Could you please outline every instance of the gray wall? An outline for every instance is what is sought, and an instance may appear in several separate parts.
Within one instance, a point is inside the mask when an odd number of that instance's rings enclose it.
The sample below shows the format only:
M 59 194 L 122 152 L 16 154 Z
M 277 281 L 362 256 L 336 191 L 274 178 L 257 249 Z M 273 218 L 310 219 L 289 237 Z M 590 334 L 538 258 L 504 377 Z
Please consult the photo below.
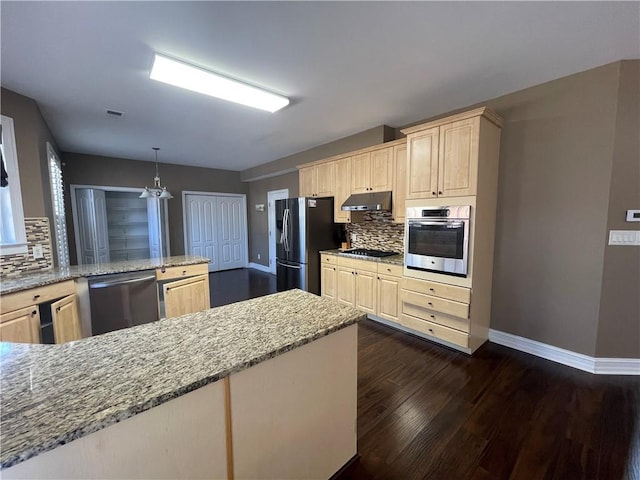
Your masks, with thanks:
M 611 357 L 626 356 L 640 358 L 640 247 L 616 246 L 606 245 L 604 249 L 604 263 L 596 351 L 598 357 Z M 640 61 L 630 62 L 621 62 L 612 173 L 608 209 L 607 230 L 623 230 L 640 229 L 640 224 L 625 222 L 624 211 L 629 208 L 640 209 Z
M 172 255 L 184 255 L 184 241 L 182 199 L 181 192 L 185 190 L 209 192 L 238 193 L 247 194 L 248 185 L 239 181 L 240 172 L 161 163 L 159 169 L 162 184 L 168 188 L 175 197 L 169 201 L 170 246 Z M 63 153 L 62 157 L 64 162 L 63 173 L 67 187 L 71 184 L 132 187 L 141 189 L 146 186 L 152 187 L 155 174 L 155 163 L 149 162 L 71 153 Z M 77 262 L 72 218 L 70 208 L 70 198 L 67 198 L 67 219 L 72 264 Z M 69 189 L 67 188 L 67 197 L 69 196 Z
M 313 148 L 242 172 L 241 177 L 249 186 L 248 201 L 249 261 L 255 263 L 268 266 L 269 261 L 267 196 L 268 191 L 288 188 L 290 197 L 298 197 L 298 175 L 296 166 L 340 154 L 382 143 L 393 139 L 395 133 L 393 129 L 384 125 Z M 255 211 L 255 204 L 265 204 L 265 212 L 260 212 Z M 257 254 L 261 254 L 261 260 L 257 259 Z
M 267 266 L 269 265 L 268 222 L 267 192 L 275 190 L 285 189 L 289 189 L 289 197 L 297 197 L 299 189 L 298 184 L 298 171 L 249 183 L 248 204 L 249 240 L 249 261 L 255 263 Z M 265 210 L 261 212 L 255 210 L 255 204 L 265 204 Z M 257 258 L 258 254 L 262 255 L 260 259 Z
M 395 129 L 382 125 L 359 133 L 288 156 L 273 161 L 241 172 L 241 181 L 253 181 L 272 176 L 280 175 L 297 171 L 296 166 L 318 160 L 367 147 L 388 141 L 393 140 L 395 135 Z
M 1 114 L 13 118 L 15 132 L 17 152 L 20 174 L 20 181 L 23 199 L 23 205 L 25 217 L 48 217 L 52 221 L 52 204 L 48 168 L 46 145 L 47 141 L 57 149 L 56 144 L 36 102 L 32 99 L 1 87 L 0 93 L 1 105 Z

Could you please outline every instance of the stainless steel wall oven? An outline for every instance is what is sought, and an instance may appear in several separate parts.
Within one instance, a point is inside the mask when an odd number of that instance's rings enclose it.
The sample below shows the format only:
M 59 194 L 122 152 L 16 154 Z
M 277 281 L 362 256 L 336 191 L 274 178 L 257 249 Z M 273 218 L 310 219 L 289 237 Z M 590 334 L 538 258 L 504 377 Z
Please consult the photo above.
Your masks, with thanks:
M 408 269 L 413 269 L 466 277 L 468 272 L 469 230 L 471 207 L 467 206 L 416 207 L 407 208 L 406 223 L 407 237 L 405 259 L 405 263 Z

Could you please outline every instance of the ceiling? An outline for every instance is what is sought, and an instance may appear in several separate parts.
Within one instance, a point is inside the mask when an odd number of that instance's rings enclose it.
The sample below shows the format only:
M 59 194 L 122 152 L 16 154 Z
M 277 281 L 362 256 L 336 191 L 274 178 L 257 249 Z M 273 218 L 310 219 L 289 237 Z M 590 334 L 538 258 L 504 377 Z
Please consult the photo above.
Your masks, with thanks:
M 242 170 L 383 124 L 399 126 L 614 61 L 640 57 L 640 2 L 626 2 L 156 2 L 3 2 L 1 6 L 1 85 L 36 100 L 61 150 L 152 161 L 152 146 L 160 146 L 160 162 Z M 273 114 L 207 97 L 148 79 L 154 50 L 289 96 L 293 103 Z M 121 120 L 107 116 L 106 109 L 126 112 Z

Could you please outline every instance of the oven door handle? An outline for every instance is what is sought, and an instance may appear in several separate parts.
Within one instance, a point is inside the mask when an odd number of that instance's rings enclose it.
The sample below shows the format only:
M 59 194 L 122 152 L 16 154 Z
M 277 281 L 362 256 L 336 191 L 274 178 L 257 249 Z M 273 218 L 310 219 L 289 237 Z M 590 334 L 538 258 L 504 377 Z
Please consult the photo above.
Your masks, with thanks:
M 415 225 L 434 226 L 445 226 L 450 225 L 460 227 L 464 225 L 464 221 L 453 221 L 449 220 L 445 221 L 414 221 L 410 220 L 408 223 L 410 227 Z

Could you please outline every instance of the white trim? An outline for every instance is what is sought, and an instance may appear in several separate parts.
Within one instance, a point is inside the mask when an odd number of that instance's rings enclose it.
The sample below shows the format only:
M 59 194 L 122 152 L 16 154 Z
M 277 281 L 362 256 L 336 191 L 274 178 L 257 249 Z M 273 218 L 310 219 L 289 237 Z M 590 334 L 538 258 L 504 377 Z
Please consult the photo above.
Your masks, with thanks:
M 256 269 L 257 270 L 267 273 L 272 274 L 272 272 L 270 271 L 268 266 L 266 266 L 259 264 L 251 262 L 248 263 L 248 268 Z
M 274 202 L 279 199 L 285 199 L 289 198 L 289 189 L 287 188 L 267 192 L 267 203 L 268 241 L 268 259 L 270 273 L 276 274 L 276 256 L 275 233 L 275 209 L 270 206 L 272 201 Z M 274 240 L 272 243 L 269 233 L 273 227 L 274 231 Z
M 640 375 L 640 359 L 616 358 L 602 358 L 592 357 L 512 334 L 490 329 L 489 334 L 489 340 L 494 343 L 509 347 L 527 353 L 552 361 L 588 372 L 596 374 L 623 375 Z

